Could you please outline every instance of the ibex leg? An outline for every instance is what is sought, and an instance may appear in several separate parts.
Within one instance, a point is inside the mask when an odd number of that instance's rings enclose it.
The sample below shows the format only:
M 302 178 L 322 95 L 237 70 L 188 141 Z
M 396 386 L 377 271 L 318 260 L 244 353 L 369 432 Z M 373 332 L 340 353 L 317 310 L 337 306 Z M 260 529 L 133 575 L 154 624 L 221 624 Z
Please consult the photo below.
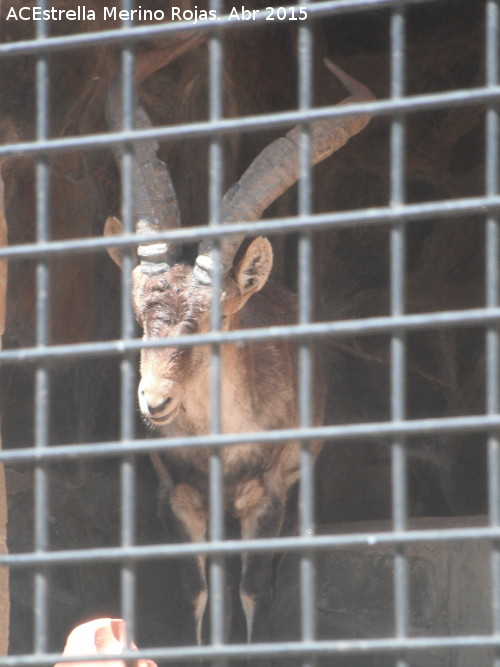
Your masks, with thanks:
M 243 553 L 242 558 L 242 574 L 240 588 L 240 597 L 246 619 L 248 641 L 256 642 L 268 641 L 270 637 L 270 631 L 272 596 L 272 575 L 273 553 Z M 277 495 L 270 495 L 262 498 L 261 502 L 245 514 L 241 519 L 241 534 L 243 539 L 279 536 L 282 524 L 284 511 L 284 500 Z
M 207 517 L 205 508 L 198 492 L 186 485 L 178 484 L 168 496 L 162 499 L 161 508 L 162 519 L 170 539 L 176 542 L 201 542 L 206 540 L 207 524 Z M 186 618 L 180 618 L 181 628 L 181 643 L 186 645 L 201 644 L 203 619 L 208 596 L 208 591 L 206 577 L 205 556 L 200 555 L 193 558 L 189 557 L 183 558 L 180 564 L 181 609 L 186 611 L 184 615 L 181 610 L 180 615 Z

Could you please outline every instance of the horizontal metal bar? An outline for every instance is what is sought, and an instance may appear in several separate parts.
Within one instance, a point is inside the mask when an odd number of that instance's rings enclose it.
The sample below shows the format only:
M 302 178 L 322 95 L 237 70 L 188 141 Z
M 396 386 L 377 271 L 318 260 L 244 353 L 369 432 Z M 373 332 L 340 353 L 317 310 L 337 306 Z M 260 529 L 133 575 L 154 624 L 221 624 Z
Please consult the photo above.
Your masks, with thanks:
M 252 116 L 195 122 L 118 132 L 85 135 L 76 137 L 62 137 L 53 139 L 5 144 L 0 147 L 0 157 L 16 154 L 33 154 L 80 149 L 85 150 L 126 142 L 136 142 L 148 139 L 166 140 L 202 137 L 239 132 L 248 132 L 254 130 L 276 128 L 292 125 L 305 121 L 309 122 L 348 115 L 361 115 L 368 114 L 379 116 L 425 111 L 430 109 L 482 104 L 490 104 L 500 99 L 500 86 L 490 86 L 412 96 L 395 99 L 387 99 L 339 106 L 335 105 L 296 111 L 277 112 Z
M 308 655 L 331 656 L 378 654 L 408 652 L 416 653 L 422 651 L 496 648 L 500 646 L 500 635 L 467 635 L 465 636 L 444 636 L 368 639 L 311 640 L 303 642 L 290 641 L 271 643 L 245 644 L 232 644 L 145 649 L 125 652 L 117 655 L 112 654 L 81 656 L 68 656 L 55 653 L 14 655 L 0 657 L 0 667 L 35 667 L 39 665 L 52 665 L 58 662 L 85 662 L 125 660 L 134 662 L 139 659 L 146 659 L 171 663 L 209 659 L 242 659 L 270 656 L 293 658 Z
M 482 433 L 500 429 L 500 415 L 475 415 L 469 416 L 449 417 L 399 421 L 364 422 L 359 424 L 327 425 L 265 431 L 168 438 L 137 439 L 85 444 L 73 444 L 34 448 L 30 447 L 0 450 L 0 461 L 6 464 L 35 463 L 84 458 L 121 457 L 131 454 L 149 454 L 173 449 L 206 447 L 217 448 L 250 442 L 257 443 L 271 443 L 284 441 L 333 440 L 361 440 L 365 442 L 371 438 L 376 438 L 378 443 L 381 438 L 390 438 L 396 436 L 416 437 L 431 436 L 454 433 Z
M 118 340 L 25 348 L 7 349 L 0 351 L 0 364 L 18 364 L 31 362 L 68 359 L 74 357 L 81 359 L 85 357 L 117 356 L 147 348 L 168 348 L 172 347 L 189 348 L 197 345 L 233 343 L 262 342 L 285 338 L 294 339 L 374 335 L 398 331 L 409 331 L 478 326 L 500 322 L 500 308 L 480 308 L 460 311 L 443 311 L 395 316 L 384 316 L 341 321 L 291 325 L 284 325 L 261 328 L 193 334 L 176 338 Z
M 339 212 L 314 214 L 281 218 L 271 218 L 250 223 L 245 221 L 217 226 L 197 226 L 172 229 L 144 236 L 133 234 L 125 234 L 111 238 L 99 237 L 52 241 L 47 243 L 30 243 L 0 247 L 0 259 L 16 260 L 49 257 L 61 254 L 81 254 L 104 250 L 110 246 L 123 247 L 135 247 L 146 241 L 150 242 L 165 241 L 173 243 L 192 243 L 205 239 L 226 237 L 233 234 L 260 235 L 278 235 L 303 231 L 305 226 L 312 231 L 345 228 L 357 226 L 377 226 L 403 222 L 416 223 L 433 218 L 447 218 L 451 216 L 482 215 L 500 210 L 500 196 L 486 196 L 480 197 L 409 204 L 396 207 L 380 207 Z
M 215 28 L 220 29 L 249 29 L 260 23 L 266 23 L 266 13 L 258 14 L 253 21 L 241 21 L 230 20 L 228 13 L 215 19 L 198 21 L 173 21 L 157 24 L 139 25 L 117 29 L 82 33 L 73 33 L 69 35 L 54 37 L 46 37 L 42 40 L 20 40 L 0 45 L 0 57 L 12 57 L 22 55 L 38 55 L 42 41 L 44 52 L 49 52 L 71 50 L 81 47 L 88 48 L 104 42 L 110 43 L 135 42 L 145 39 L 154 39 L 188 31 L 201 30 L 211 31 Z M 307 5 L 308 16 L 315 18 L 339 15 L 351 12 L 357 12 L 367 10 L 380 10 L 402 5 L 412 6 L 419 4 L 437 2 L 443 0 L 330 0 Z M 287 5 L 288 11 L 300 7 L 300 3 L 296 5 Z
M 237 555 L 243 553 L 287 552 L 302 553 L 306 551 L 321 551 L 356 547 L 369 549 L 375 546 L 391 546 L 427 543 L 474 542 L 480 541 L 493 542 L 500 539 L 500 527 L 496 526 L 428 529 L 403 531 L 388 531 L 292 537 L 263 538 L 202 542 L 106 547 L 98 548 L 5 554 L 0 556 L 0 567 L 19 568 L 23 569 L 41 566 L 59 566 L 63 565 L 105 563 L 126 561 L 134 562 L 204 555 Z

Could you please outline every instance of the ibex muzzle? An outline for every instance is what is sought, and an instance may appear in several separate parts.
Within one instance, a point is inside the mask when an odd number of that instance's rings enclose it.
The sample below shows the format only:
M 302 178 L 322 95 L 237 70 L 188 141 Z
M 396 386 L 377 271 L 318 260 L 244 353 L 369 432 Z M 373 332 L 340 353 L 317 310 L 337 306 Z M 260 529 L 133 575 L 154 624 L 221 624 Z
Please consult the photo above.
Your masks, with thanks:
M 214 297 L 211 278 L 217 255 L 211 242 L 201 242 L 194 267 L 175 262 L 175 250 L 166 243 L 139 247 L 140 262 L 133 272 L 133 298 L 135 313 L 147 341 L 166 338 L 172 341 L 210 329 L 212 299 L 219 298 L 223 331 L 297 323 L 295 295 L 268 281 L 273 259 L 270 241 L 260 237 L 253 240 L 235 263 L 243 237 L 223 238 L 220 249 L 221 293 Z M 241 345 L 227 344 L 220 345 L 221 429 L 224 433 L 246 433 L 299 426 L 297 352 L 295 342 L 281 340 Z M 297 481 L 300 471 L 300 442 L 288 441 L 268 445 L 256 442 L 220 448 L 224 477 L 224 508 L 240 520 L 242 538 L 273 537 L 281 534 L 290 487 Z M 184 346 L 143 348 L 138 402 L 145 418 L 163 437 L 210 434 L 210 346 Z M 153 457 L 161 484 L 162 514 L 170 539 L 182 541 L 205 541 L 207 537 L 209 453 L 204 450 L 175 449 Z M 229 190 L 222 202 L 222 222 L 258 220 L 265 208 L 298 179 L 300 172 L 298 143 L 301 130 L 294 128 L 284 137 L 272 143 L 253 162 L 236 185 Z M 142 233 L 180 225 L 177 203 L 166 165 L 156 158 L 156 142 L 149 141 L 137 146 L 135 189 L 137 230 Z M 271 558 L 270 554 L 243 553 L 240 595 L 250 641 L 269 640 L 271 604 Z M 186 642 L 201 642 L 202 622 L 208 593 L 204 556 L 184 559 L 181 584 L 190 623 L 183 623 L 188 630 Z M 311 160 L 313 165 L 329 156 L 369 123 L 369 115 L 344 117 L 311 123 Z M 152 51 L 137 59 L 136 72 L 138 82 L 193 45 L 194 37 L 171 49 Z M 328 61 L 327 66 L 353 94 L 340 104 L 373 99 L 369 90 Z M 320 424 L 323 416 L 324 384 L 318 368 L 314 373 L 313 423 Z M 114 217 L 106 222 L 106 234 L 119 233 L 121 225 Z M 111 83 L 107 109 L 116 107 L 116 83 Z M 119 130 L 116 114 L 108 113 L 110 129 Z M 148 199 L 152 184 L 161 184 L 163 191 Z M 142 125 L 149 121 L 140 108 L 135 121 Z M 311 442 L 312 455 L 317 457 L 322 443 Z M 120 264 L 119 252 L 112 251 L 113 258 Z

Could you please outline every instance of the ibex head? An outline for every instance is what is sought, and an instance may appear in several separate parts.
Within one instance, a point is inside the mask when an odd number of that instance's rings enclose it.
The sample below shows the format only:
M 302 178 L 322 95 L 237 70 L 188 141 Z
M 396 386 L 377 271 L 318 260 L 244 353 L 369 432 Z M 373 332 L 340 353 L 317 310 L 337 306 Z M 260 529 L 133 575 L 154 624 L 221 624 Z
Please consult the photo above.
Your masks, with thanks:
M 220 240 L 220 252 L 216 252 L 212 240 L 200 243 L 197 258 L 193 267 L 177 263 L 174 247 L 166 243 L 141 245 L 138 249 L 139 264 L 133 271 L 133 298 L 136 317 L 144 332 L 145 339 L 176 338 L 184 334 L 205 332 L 209 330 L 212 293 L 212 278 L 215 261 L 220 260 L 222 328 L 227 330 L 238 326 L 237 315 L 251 297 L 265 285 L 272 267 L 272 250 L 269 241 L 261 237 L 252 241 L 240 259 L 235 259 L 244 237 L 235 235 Z M 301 130 L 297 127 L 262 151 L 223 199 L 221 207 L 221 223 L 258 220 L 266 208 L 300 177 L 299 143 Z M 141 357 L 141 381 L 139 387 L 139 399 L 142 412 L 153 425 L 163 425 L 171 422 L 179 412 L 187 384 L 194 380 L 209 356 L 204 348 L 169 348 L 144 348 Z M 157 145 L 155 141 L 144 141 L 135 146 L 134 171 L 135 228 L 138 233 L 154 232 L 180 226 L 180 217 L 174 190 L 166 165 L 156 157 Z M 349 116 L 311 123 L 311 163 L 315 164 L 330 155 L 366 126 L 370 116 Z M 176 48 L 151 51 L 137 59 L 136 78 L 139 82 L 152 72 L 166 64 L 193 44 L 188 38 Z M 353 94 L 340 104 L 373 99 L 373 94 L 367 88 L 328 61 L 327 66 Z M 118 83 L 113 81 L 108 92 L 107 107 L 108 125 L 115 130 L 120 128 Z M 112 235 L 123 231 L 117 218 L 108 218 L 104 234 Z M 151 125 L 145 113 L 139 106 L 136 111 L 135 125 L 141 127 Z M 121 265 L 119 251 L 110 248 L 110 255 Z
M 152 273 L 140 263 L 133 271 L 132 282 L 133 305 L 137 321 L 143 330 L 145 339 L 165 338 L 176 339 L 181 336 L 209 331 L 211 324 L 212 285 L 198 282 L 192 266 L 178 263 L 161 271 Z M 158 426 L 168 424 L 176 417 L 189 382 L 199 377 L 208 360 L 207 347 L 197 347 L 180 348 L 144 348 L 141 354 L 141 379 L 138 392 L 141 411 L 151 424 Z M 272 267 L 272 247 L 267 239 L 260 237 L 252 241 L 242 257 L 224 279 L 222 292 L 220 296 L 222 320 L 221 328 L 226 331 L 234 326 L 235 317 L 251 296 L 265 285 Z

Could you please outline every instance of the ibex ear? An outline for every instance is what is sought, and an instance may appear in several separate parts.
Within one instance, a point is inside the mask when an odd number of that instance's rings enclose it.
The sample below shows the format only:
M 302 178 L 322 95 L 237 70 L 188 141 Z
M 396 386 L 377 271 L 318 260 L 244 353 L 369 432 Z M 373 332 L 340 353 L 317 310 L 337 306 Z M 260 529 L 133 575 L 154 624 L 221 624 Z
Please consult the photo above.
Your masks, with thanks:
M 114 217 L 108 217 L 105 223 L 104 230 L 104 236 L 109 237 L 117 235 L 121 235 L 123 232 L 123 225 L 117 218 L 113 216 Z M 108 252 L 110 256 L 117 265 L 121 268 L 123 261 L 123 252 L 121 248 L 116 246 L 112 246 L 107 248 Z
M 261 237 L 257 237 L 248 247 L 244 255 L 235 268 L 234 277 L 242 296 L 250 297 L 253 293 L 258 291 L 264 286 L 267 281 L 271 271 L 273 262 L 273 254 L 272 247 L 268 239 Z

